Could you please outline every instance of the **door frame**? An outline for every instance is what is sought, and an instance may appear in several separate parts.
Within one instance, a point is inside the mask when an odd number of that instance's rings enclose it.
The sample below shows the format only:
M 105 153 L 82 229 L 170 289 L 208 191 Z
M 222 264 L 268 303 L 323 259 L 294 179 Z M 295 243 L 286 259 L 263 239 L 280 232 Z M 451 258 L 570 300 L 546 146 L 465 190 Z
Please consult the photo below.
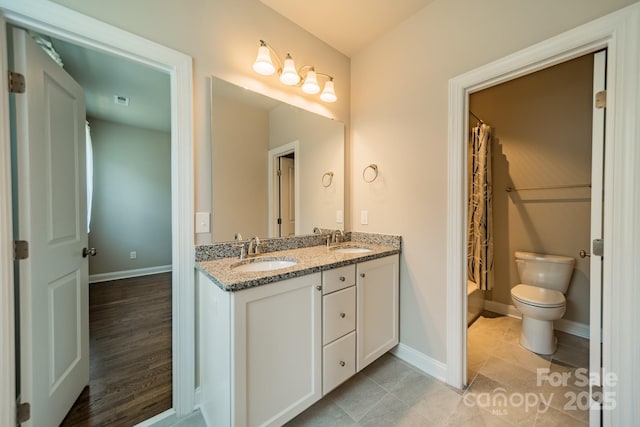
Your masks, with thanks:
M 194 292 L 194 240 L 193 109 L 192 57 L 51 2 L 0 0 L 0 9 L 7 22 L 38 31 L 87 48 L 111 54 L 147 65 L 170 75 L 171 105 L 172 276 L 172 331 L 173 407 L 162 416 L 182 416 L 191 412 L 195 405 L 195 320 L 193 316 Z M 0 292 L 0 343 L 3 349 L 0 369 L 0 425 L 15 425 L 15 339 L 13 278 L 11 167 L 9 128 L 8 95 L 5 85 L 0 85 L 0 122 L 2 129 L 0 136 L 0 209 L 0 277 L 2 285 Z M 0 70 L 0 75 L 7 75 L 6 31 L 1 28 L 0 43 Z
M 608 102 L 606 114 L 604 198 L 604 227 L 606 262 L 603 271 L 603 366 L 606 372 L 617 374 L 617 385 L 605 385 L 604 392 L 615 393 L 616 410 L 604 411 L 603 416 L 604 425 L 631 425 L 634 421 L 638 395 L 634 393 L 635 379 L 640 373 L 640 369 L 630 355 L 631 349 L 640 347 L 640 337 L 627 333 L 622 340 L 618 331 L 628 331 L 628 325 L 640 323 L 640 315 L 633 304 L 637 299 L 638 291 L 634 289 L 640 269 L 632 260 L 632 254 L 640 253 L 640 228 L 633 222 L 640 214 L 640 195 L 633 185 L 640 181 L 640 151 L 636 146 L 640 136 L 640 61 L 640 3 L 632 5 L 449 80 L 448 145 L 447 302 L 447 383 L 459 389 L 463 388 L 466 368 L 466 285 L 467 149 L 469 94 L 604 48 L 608 50 L 607 77 Z
M 300 207 L 300 142 L 298 140 L 270 149 L 268 153 L 268 237 L 274 237 L 276 230 L 274 229 L 275 213 L 274 211 L 275 207 L 274 199 L 275 195 L 275 182 L 274 178 L 275 166 L 275 159 L 287 154 L 294 153 L 294 182 L 295 186 L 294 193 L 295 200 L 294 205 L 296 221 L 295 224 L 295 235 L 301 234 L 299 221 Z

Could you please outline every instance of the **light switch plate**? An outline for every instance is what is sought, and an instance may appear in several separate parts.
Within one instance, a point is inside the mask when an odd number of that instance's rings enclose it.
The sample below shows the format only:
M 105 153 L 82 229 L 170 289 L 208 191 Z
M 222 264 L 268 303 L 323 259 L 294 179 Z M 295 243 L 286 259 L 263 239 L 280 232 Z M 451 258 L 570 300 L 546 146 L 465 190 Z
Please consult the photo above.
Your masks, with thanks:
M 336 223 L 341 224 L 342 224 L 344 220 L 343 211 L 341 210 L 337 210 L 336 213 Z
M 362 210 L 361 213 L 361 217 L 360 221 L 361 225 L 367 225 L 368 223 L 368 211 L 366 210 Z
M 196 212 L 195 225 L 195 233 L 206 233 L 210 232 L 210 216 L 208 212 Z

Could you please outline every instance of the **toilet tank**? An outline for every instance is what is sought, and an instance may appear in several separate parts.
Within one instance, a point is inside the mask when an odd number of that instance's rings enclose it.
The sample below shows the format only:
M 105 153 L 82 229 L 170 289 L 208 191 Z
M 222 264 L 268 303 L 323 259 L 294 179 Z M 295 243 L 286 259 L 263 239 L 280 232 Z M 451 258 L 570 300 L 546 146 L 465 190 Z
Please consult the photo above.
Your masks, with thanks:
M 569 285 L 575 262 L 574 258 L 570 257 L 517 251 L 515 257 L 520 283 L 551 289 L 566 293 Z

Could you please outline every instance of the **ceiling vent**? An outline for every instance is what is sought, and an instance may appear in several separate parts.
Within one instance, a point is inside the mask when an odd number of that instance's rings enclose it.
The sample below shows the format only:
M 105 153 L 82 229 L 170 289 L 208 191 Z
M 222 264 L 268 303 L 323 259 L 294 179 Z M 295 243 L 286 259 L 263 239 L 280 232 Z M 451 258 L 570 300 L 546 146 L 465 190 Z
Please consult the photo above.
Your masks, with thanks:
M 122 106 L 129 106 L 129 98 L 125 96 L 117 95 L 115 96 L 114 97 L 114 103 Z

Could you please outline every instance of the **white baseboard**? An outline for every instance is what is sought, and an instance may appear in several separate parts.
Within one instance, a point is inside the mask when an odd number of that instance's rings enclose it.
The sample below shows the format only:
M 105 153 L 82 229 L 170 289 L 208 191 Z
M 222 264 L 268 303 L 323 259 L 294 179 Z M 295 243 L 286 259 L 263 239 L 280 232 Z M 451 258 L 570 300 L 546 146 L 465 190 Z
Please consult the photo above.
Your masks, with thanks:
M 176 415 L 176 411 L 172 408 L 153 417 L 143 421 L 135 425 L 134 427 L 168 427 L 174 424 L 177 420 Z
M 565 319 L 559 319 L 554 322 L 554 329 L 566 333 L 584 338 L 589 339 L 590 335 L 590 330 L 589 325 Z M 493 301 L 485 300 L 484 306 L 485 310 L 491 311 L 500 314 L 516 318 L 521 318 L 521 313 L 517 310 L 515 306 L 501 303 Z
M 422 371 L 429 375 L 434 377 L 446 383 L 447 371 L 447 365 L 432 358 L 404 344 L 400 343 L 390 352 L 400 359 Z
M 145 268 L 122 271 L 106 273 L 95 274 L 89 276 L 89 283 L 94 283 L 136 277 L 149 275 L 168 272 L 172 271 L 172 265 L 164 265 L 160 266 Z
M 194 409 L 199 409 L 201 404 L 201 388 L 199 385 L 197 388 L 196 386 L 194 397 Z

